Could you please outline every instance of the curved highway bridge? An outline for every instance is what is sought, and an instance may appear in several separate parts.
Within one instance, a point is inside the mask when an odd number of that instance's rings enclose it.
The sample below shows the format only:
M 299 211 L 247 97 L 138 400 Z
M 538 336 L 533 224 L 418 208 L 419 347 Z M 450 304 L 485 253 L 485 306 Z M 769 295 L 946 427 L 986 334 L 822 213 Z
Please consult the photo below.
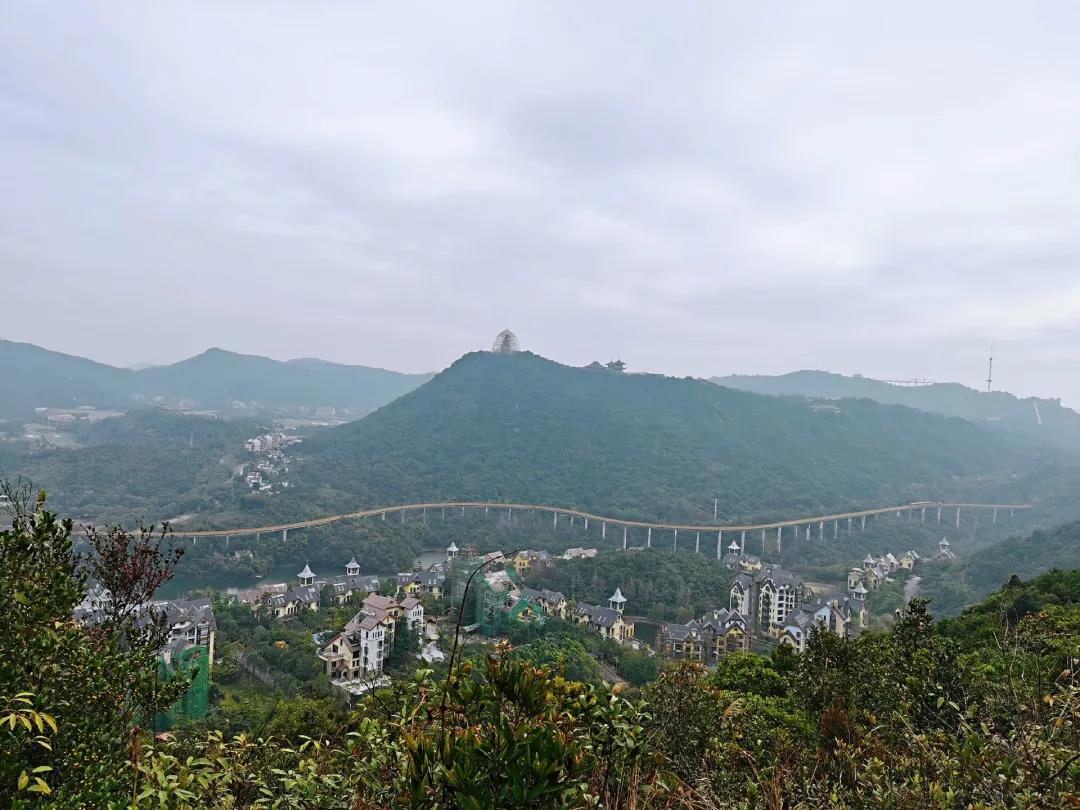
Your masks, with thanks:
M 920 502 L 848 512 L 742 525 L 709 525 L 639 521 L 603 516 L 580 510 L 546 505 L 487 501 L 444 501 L 394 505 L 268 526 L 176 532 L 179 536 L 198 538 L 258 536 L 264 533 L 281 533 L 285 541 L 289 530 L 309 528 L 351 519 L 378 518 L 385 521 L 388 515 L 396 515 L 404 524 L 407 513 L 419 513 L 425 517 L 428 511 L 460 510 L 462 517 L 469 510 L 484 510 L 484 515 L 496 510 L 512 518 L 514 511 L 551 514 L 554 528 L 564 516 L 571 526 L 579 519 L 586 530 L 591 522 L 601 526 L 601 537 L 606 539 L 609 528 L 622 528 L 622 546 L 626 549 L 628 529 L 646 529 L 646 546 L 651 547 L 653 530 L 674 532 L 674 549 L 678 547 L 679 533 L 693 534 L 695 550 L 700 551 L 701 534 L 715 534 L 719 557 L 724 533 L 738 533 L 741 539 L 740 548 L 745 546 L 746 532 L 760 532 L 763 546 L 768 532 L 773 531 L 779 550 L 787 528 L 792 539 L 798 539 L 801 533 L 808 541 L 815 534 L 824 540 L 827 524 L 834 538 L 840 533 L 842 523 L 850 533 L 856 520 L 860 529 L 866 529 L 866 519 L 893 513 L 900 518 L 926 520 L 928 512 L 941 524 L 943 513 L 959 528 L 963 509 L 975 513 L 975 522 L 979 511 L 990 511 L 992 523 L 997 523 L 999 511 L 1013 512 L 1032 508 L 1028 504 L 990 503 Z

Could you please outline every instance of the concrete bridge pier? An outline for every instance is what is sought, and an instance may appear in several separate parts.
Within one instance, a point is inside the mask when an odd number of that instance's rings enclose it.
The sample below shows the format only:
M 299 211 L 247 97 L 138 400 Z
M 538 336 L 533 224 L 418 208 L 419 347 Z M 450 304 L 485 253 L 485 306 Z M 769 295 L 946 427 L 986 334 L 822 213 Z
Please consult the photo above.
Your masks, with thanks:
M 700 553 L 700 532 L 696 532 L 695 543 L 695 553 Z
M 287 542 L 288 533 L 288 529 L 283 529 L 282 534 L 282 541 L 283 543 Z
M 926 514 L 926 508 L 925 506 L 921 508 L 921 518 L 920 522 L 925 522 Z
M 227 550 L 228 548 L 231 537 L 227 535 L 226 538 L 226 542 L 225 546 Z
M 584 517 L 584 530 L 587 531 L 589 525 L 589 521 L 588 517 Z
M 960 526 L 961 516 L 961 511 L 959 507 L 957 507 L 956 512 L 955 524 L 957 528 Z
M 489 514 L 489 507 L 487 506 L 484 507 L 485 513 L 484 511 L 485 517 Z
M 422 507 L 422 522 L 426 524 L 426 507 Z
M 824 535 L 824 523 L 822 520 L 819 524 L 819 541 L 823 541 Z
M 852 530 L 852 518 L 848 516 L 847 521 L 847 529 L 849 534 L 851 534 Z
M 257 543 L 260 542 L 261 538 L 261 532 L 256 532 L 256 539 Z
M 572 513 L 569 516 L 569 524 L 571 528 L 574 526 L 574 521 L 575 517 Z
M 782 553 L 782 526 L 777 526 L 777 536 L 778 554 Z
M 558 513 L 554 511 L 553 516 L 553 529 L 556 529 L 557 527 Z
M 740 551 L 740 555 L 745 553 L 746 539 L 746 531 L 742 529 L 741 534 Z
M 722 531 L 718 531 L 717 539 L 716 552 L 716 558 L 721 559 L 723 551 L 722 550 Z
M 192 543 L 193 545 L 197 545 L 197 537 L 192 536 Z
M 839 523 L 838 519 L 834 521 L 834 532 L 833 536 L 834 540 L 837 539 L 838 535 L 838 531 Z
M 861 516 L 861 530 L 865 532 L 866 526 L 866 515 L 862 515 L 864 516 Z
M 602 523 L 602 540 L 607 538 L 606 537 L 606 521 Z
M 1010 509 L 1009 514 L 1010 519 L 1012 519 L 1014 516 L 1014 509 Z
M 762 556 L 765 552 L 766 542 L 766 530 L 767 529 L 763 528 L 761 533 L 762 547 Z
M 508 521 L 512 521 L 512 507 L 508 507 Z
M 384 523 L 386 519 L 386 513 L 384 510 L 381 514 L 381 518 Z
M 807 524 L 805 528 L 805 541 L 809 541 L 810 539 L 811 532 L 811 528 L 810 524 Z
M 942 511 L 941 507 L 937 507 L 937 522 L 940 524 L 942 521 Z
M 622 546 L 623 550 L 627 550 L 627 538 L 628 528 L 624 524 L 623 531 Z
M 674 530 L 673 549 L 673 553 L 677 552 L 678 530 L 676 529 Z
M 993 510 L 992 515 L 992 523 L 995 524 L 997 523 L 997 519 L 998 509 L 996 506 Z
M 647 548 L 651 548 L 651 543 L 652 529 L 651 526 L 648 530 L 647 539 Z
M 441 513 L 441 517 L 444 521 L 446 517 L 446 508 L 442 506 Z
M 402 525 L 406 524 L 405 523 L 405 511 L 407 510 L 402 509 L 400 512 L 400 520 Z
M 465 507 L 464 504 L 461 508 L 461 515 L 463 519 L 465 516 Z

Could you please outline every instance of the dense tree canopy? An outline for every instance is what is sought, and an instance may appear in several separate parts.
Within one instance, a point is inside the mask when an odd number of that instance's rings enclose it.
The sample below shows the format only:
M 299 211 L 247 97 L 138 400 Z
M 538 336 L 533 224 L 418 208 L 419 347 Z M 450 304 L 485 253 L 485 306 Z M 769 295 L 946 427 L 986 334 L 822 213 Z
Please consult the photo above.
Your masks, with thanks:
M 70 615 L 87 590 L 70 551 L 70 527 L 39 504 L 0 537 L 0 586 L 9 609 L 0 613 L 0 789 L 21 805 L 160 807 L 375 807 L 846 808 L 1063 807 L 1080 801 L 1080 681 L 1075 667 L 1080 646 L 1080 605 L 1076 572 L 1053 572 L 1030 583 L 1016 581 L 941 629 L 920 599 L 909 604 L 891 631 L 846 639 L 814 630 L 805 653 L 777 652 L 769 659 L 732 655 L 711 674 L 693 663 L 669 667 L 639 692 L 572 680 L 565 649 L 573 649 L 577 664 L 596 660 L 584 643 L 578 651 L 570 631 L 494 645 L 437 678 L 425 670 L 361 701 L 349 716 L 312 697 L 277 698 L 251 735 L 236 728 L 180 728 L 173 739 L 155 739 L 138 721 L 146 706 L 166 706 L 176 696 L 153 679 L 154 661 L 120 610 L 100 624 L 80 625 Z M 94 550 L 136 576 L 126 592 L 137 595 L 160 579 L 162 567 L 123 562 L 160 558 L 145 537 L 112 532 Z

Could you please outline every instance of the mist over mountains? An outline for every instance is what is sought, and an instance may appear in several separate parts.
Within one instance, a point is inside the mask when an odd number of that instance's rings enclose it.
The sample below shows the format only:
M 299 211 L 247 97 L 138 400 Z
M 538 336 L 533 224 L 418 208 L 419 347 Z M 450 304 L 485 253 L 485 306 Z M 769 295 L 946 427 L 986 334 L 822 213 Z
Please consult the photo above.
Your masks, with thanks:
M 991 429 L 1015 432 L 1045 443 L 1080 451 L 1080 413 L 1064 406 L 1058 398 L 1019 397 L 1004 391 L 980 391 L 955 383 L 932 383 L 921 385 L 900 385 L 860 376 L 848 376 L 817 370 L 803 370 L 780 375 L 733 375 L 711 378 L 712 382 L 732 388 L 766 394 L 799 396 L 815 399 L 866 398 L 885 404 L 902 405 L 944 415 L 963 418 Z
M 136 369 L 120 368 L 22 343 L 0 340 L 0 375 L 19 384 L 0 387 L 0 416 L 26 413 L 37 407 L 66 408 L 85 406 L 126 410 L 141 403 L 167 402 L 210 410 L 229 409 L 237 405 L 252 410 L 297 407 L 333 407 L 355 418 L 381 406 L 429 379 L 430 374 L 409 374 L 358 365 L 347 365 L 312 359 L 281 361 L 214 348 L 173 364 Z

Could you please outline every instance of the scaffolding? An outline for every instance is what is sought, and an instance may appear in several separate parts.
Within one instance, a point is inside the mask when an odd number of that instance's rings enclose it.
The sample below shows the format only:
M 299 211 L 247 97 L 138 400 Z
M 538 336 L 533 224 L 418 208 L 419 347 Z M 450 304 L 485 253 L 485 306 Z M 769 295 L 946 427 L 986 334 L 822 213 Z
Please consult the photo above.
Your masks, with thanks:
M 483 559 L 476 556 L 474 550 L 470 548 L 465 548 L 460 555 L 451 561 L 449 575 L 449 590 L 452 614 L 461 611 L 460 617 L 462 625 L 470 625 L 478 622 L 477 613 L 478 600 L 477 595 L 482 579 L 482 575 L 477 575 L 469 589 L 469 600 L 465 602 L 465 590 L 470 576 L 484 563 Z
M 207 647 L 198 645 L 188 647 L 170 656 L 172 662 L 167 662 L 164 657 L 159 659 L 159 677 L 163 680 L 172 680 L 176 678 L 190 679 L 193 670 L 198 669 L 186 693 L 166 712 L 158 713 L 154 719 L 154 727 L 156 731 L 165 731 L 171 729 L 181 720 L 200 720 L 206 717 L 208 706 L 209 678 L 209 656 Z

